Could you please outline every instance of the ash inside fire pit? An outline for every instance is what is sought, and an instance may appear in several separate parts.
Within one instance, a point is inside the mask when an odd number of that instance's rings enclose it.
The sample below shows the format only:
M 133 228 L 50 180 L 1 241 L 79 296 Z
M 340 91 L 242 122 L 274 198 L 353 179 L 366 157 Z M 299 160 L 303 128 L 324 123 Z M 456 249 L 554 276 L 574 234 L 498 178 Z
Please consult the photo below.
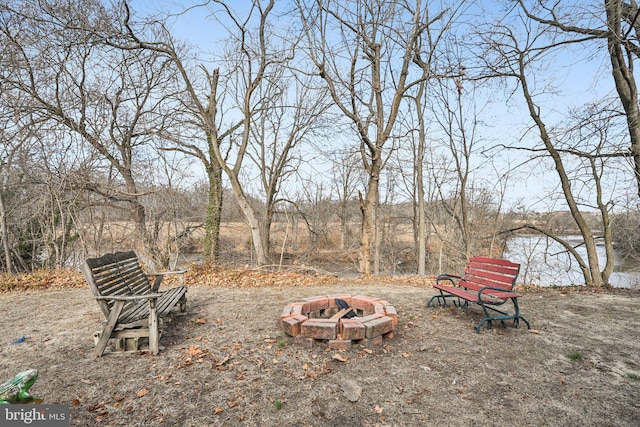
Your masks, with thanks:
M 286 334 L 294 337 L 301 343 L 311 346 L 316 342 L 327 342 L 331 348 L 349 348 L 353 342 L 367 344 L 381 344 L 383 338 L 392 338 L 398 319 L 396 310 L 389 302 L 370 296 L 331 295 L 310 297 L 300 302 L 291 303 L 284 308 L 280 318 L 280 322 Z

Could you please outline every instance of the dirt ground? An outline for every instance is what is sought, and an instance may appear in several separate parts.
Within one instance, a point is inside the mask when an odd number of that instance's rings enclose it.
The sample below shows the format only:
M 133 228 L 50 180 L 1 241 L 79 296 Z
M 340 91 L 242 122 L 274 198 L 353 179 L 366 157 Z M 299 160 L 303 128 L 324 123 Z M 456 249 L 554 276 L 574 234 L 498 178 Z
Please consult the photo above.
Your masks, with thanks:
M 527 291 L 521 300 L 522 314 L 530 320 L 533 330 L 496 327 L 477 335 L 473 328 L 482 316 L 476 307 L 458 309 L 426 308 L 427 298 L 435 293 L 432 287 L 370 281 L 342 281 L 331 284 L 286 287 L 276 286 L 245 289 L 226 287 L 189 286 L 187 315 L 176 316 L 164 325 L 163 350 L 156 357 L 145 354 L 108 354 L 94 361 L 90 356 L 93 346 L 92 333 L 100 329 L 103 316 L 87 288 L 0 293 L 0 383 L 27 368 L 39 369 L 40 377 L 31 390 L 46 402 L 71 404 L 71 425 L 270 426 L 481 426 L 498 424 L 521 426 L 640 426 L 640 293 L 634 290 L 603 293 L 549 290 Z M 392 303 L 400 315 L 395 337 L 369 349 L 358 345 L 347 351 L 330 350 L 322 345 L 306 349 L 284 334 L 277 321 L 284 305 L 311 296 L 339 293 L 374 295 Z M 24 343 L 9 345 L 9 341 L 25 335 Z

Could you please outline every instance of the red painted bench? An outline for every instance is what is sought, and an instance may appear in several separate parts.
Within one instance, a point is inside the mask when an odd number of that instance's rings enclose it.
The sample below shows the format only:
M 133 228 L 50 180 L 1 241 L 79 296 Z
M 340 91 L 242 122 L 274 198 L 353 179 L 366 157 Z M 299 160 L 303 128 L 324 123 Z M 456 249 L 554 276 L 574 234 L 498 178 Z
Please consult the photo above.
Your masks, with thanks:
M 530 330 L 530 323 L 520 315 L 518 300 L 521 295 L 512 291 L 521 265 L 506 260 L 486 257 L 472 257 L 469 261 L 463 275 L 441 274 L 436 277 L 434 288 L 439 290 L 439 294 L 430 298 L 427 305 L 429 308 L 435 300 L 442 306 L 447 306 L 447 299 L 452 299 L 453 304 L 458 307 L 467 306 L 469 302 L 481 305 L 485 316 L 475 328 L 478 334 L 485 323 L 490 330 L 494 321 L 513 320 L 513 327 L 517 327 L 521 319 Z M 512 302 L 513 310 L 509 312 L 496 308 L 510 301 Z

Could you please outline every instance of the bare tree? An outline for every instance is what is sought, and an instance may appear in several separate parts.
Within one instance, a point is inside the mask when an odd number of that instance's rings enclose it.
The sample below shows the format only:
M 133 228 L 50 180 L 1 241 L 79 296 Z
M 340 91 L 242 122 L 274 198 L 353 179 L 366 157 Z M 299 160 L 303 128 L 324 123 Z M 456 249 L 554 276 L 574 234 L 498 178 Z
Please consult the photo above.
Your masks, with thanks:
M 617 93 L 626 115 L 626 120 L 630 141 L 629 154 L 633 158 L 634 172 L 640 196 L 640 100 L 634 72 L 634 59 L 640 58 L 640 44 L 638 40 L 640 33 L 640 9 L 636 1 L 604 0 L 601 4 L 602 8 L 590 5 L 588 7 L 580 2 L 575 3 L 557 2 L 550 6 L 538 1 L 529 6 L 524 0 L 518 1 L 526 16 L 544 25 L 560 31 L 555 41 L 558 45 L 572 43 L 584 43 L 600 40 L 606 41 L 608 55 L 611 66 L 611 71 Z
M 360 273 L 366 275 L 379 272 L 379 182 L 386 158 L 385 148 L 394 129 L 399 109 L 407 90 L 422 78 L 410 79 L 410 69 L 418 42 L 428 27 L 441 18 L 442 13 L 429 16 L 427 8 L 419 1 L 413 5 L 374 0 L 370 1 L 350 1 L 338 3 L 320 1 L 314 2 L 298 1 L 298 8 L 307 40 L 307 53 L 327 87 L 336 106 L 351 123 L 357 135 L 364 168 L 369 176 L 365 195 L 361 195 L 362 226 L 360 239 L 359 262 Z
M 16 186 L 16 180 L 10 178 L 16 176 L 17 168 L 13 166 L 19 156 L 23 156 L 27 150 L 25 148 L 26 144 L 15 123 L 11 120 L 12 115 L 7 107 L 6 109 L 3 101 L 0 107 L 3 113 L 0 123 L 0 236 L 2 241 L 3 261 L 0 265 L 3 265 L 5 271 L 11 274 L 18 271 L 14 266 L 14 257 L 15 249 L 12 243 L 10 228 L 10 224 L 13 220 L 10 216 L 10 207 L 7 200 L 10 190 L 10 186 Z M 8 95 L 3 92 L 0 95 L 0 100 L 4 101 L 8 99 L 4 95 Z
M 596 287 L 606 285 L 613 266 L 613 254 L 609 215 L 610 204 L 606 201 L 602 190 L 603 160 L 612 156 L 617 156 L 615 147 L 608 146 L 605 134 L 597 133 L 598 137 L 587 139 L 593 144 L 582 148 L 578 147 L 574 141 L 586 141 L 582 138 L 576 138 L 569 132 L 560 132 L 560 128 L 550 130 L 545 122 L 543 107 L 536 102 L 535 79 L 532 69 L 535 65 L 547 61 L 557 44 L 545 44 L 548 35 L 545 31 L 535 32 L 525 24 L 522 31 L 527 30 L 521 39 L 513 29 L 500 25 L 494 27 L 493 31 L 483 33 L 484 41 L 488 49 L 481 59 L 491 74 L 515 80 L 521 93 L 542 145 L 533 149 L 535 153 L 543 152 L 547 154 L 557 174 L 563 197 L 570 211 L 572 217 L 582 236 L 587 255 L 586 261 L 567 240 L 549 230 L 530 224 L 526 226 L 548 236 L 564 246 L 579 264 L 587 285 Z M 584 161 L 590 178 L 589 183 L 595 191 L 595 206 L 600 214 L 604 241 L 607 251 L 604 269 L 600 271 L 600 264 L 596 247 L 596 237 L 583 212 L 585 202 L 580 199 L 580 181 L 572 178 L 572 164 L 566 157 L 575 156 Z M 584 126 L 588 121 L 580 124 L 577 128 Z
M 237 76 L 237 86 L 239 90 L 237 101 L 241 114 L 242 127 L 240 135 L 233 141 L 237 147 L 235 162 L 224 162 L 221 156 L 216 156 L 224 171 L 230 179 L 232 188 L 237 201 L 248 223 L 250 229 L 258 265 L 267 264 L 268 254 L 261 226 L 255 211 L 251 205 L 241 182 L 240 177 L 248 146 L 251 140 L 251 127 L 254 109 L 266 100 L 254 98 L 259 94 L 259 89 L 270 66 L 276 60 L 268 56 L 268 46 L 266 37 L 267 19 L 274 6 L 274 1 L 270 0 L 265 7 L 257 0 L 253 4 L 252 10 L 257 10 L 259 23 L 258 30 L 256 52 L 250 44 L 248 22 L 248 17 L 241 21 L 236 18 L 228 7 L 224 5 L 238 32 L 236 46 L 241 53 L 237 67 L 240 72 Z
M 294 178 L 302 160 L 300 153 L 300 145 L 312 135 L 329 104 L 325 100 L 325 91 L 312 88 L 310 81 L 300 81 L 294 76 L 285 76 L 286 69 L 278 70 L 282 75 L 271 77 L 271 83 L 262 88 L 265 92 L 260 97 L 264 101 L 252 120 L 251 127 L 253 144 L 249 145 L 247 154 L 256 167 L 260 177 L 261 191 L 265 194 L 263 214 L 261 220 L 262 233 L 265 243 L 265 251 L 270 254 L 271 242 L 271 228 L 277 204 L 287 200 L 280 195 L 283 181 L 290 177 Z
M 68 131 L 64 132 L 46 127 L 42 128 L 31 121 L 28 115 L 19 115 L 17 106 L 28 99 L 12 91 L 0 97 L 0 108 L 5 114 L 0 115 L 1 130 L 0 159 L 0 233 L 4 257 L 0 263 L 7 272 L 29 271 L 40 267 L 59 268 L 68 266 L 77 250 L 77 240 L 76 215 L 78 211 L 78 196 L 81 190 L 75 187 L 74 172 L 78 166 L 79 145 Z M 63 146 L 61 141 L 68 145 Z
M 317 117 L 318 111 L 311 111 L 313 103 L 302 104 L 302 98 L 298 98 L 293 115 L 289 116 L 294 123 L 287 137 L 275 136 L 282 128 L 273 105 L 275 95 L 287 93 L 281 82 L 282 70 L 293 55 L 293 47 L 287 45 L 291 40 L 285 40 L 284 46 L 278 46 L 274 43 L 268 19 L 274 7 L 274 0 L 266 2 L 254 0 L 244 15 L 237 14 L 227 3 L 220 1 L 213 2 L 225 16 L 228 27 L 228 50 L 224 59 L 230 69 L 225 73 L 224 94 L 230 107 L 235 113 L 235 117 L 223 131 L 219 115 L 221 106 L 220 83 L 220 72 L 218 68 L 208 75 L 208 85 L 210 92 L 204 101 L 196 89 L 195 80 L 184 59 L 178 52 L 167 29 L 162 27 L 158 32 L 164 38 L 147 41 L 137 34 L 130 19 L 127 5 L 123 26 L 127 30 L 123 33 L 124 39 L 112 39 L 108 41 L 112 45 L 126 49 L 145 49 L 161 53 L 169 57 L 175 63 L 186 86 L 190 101 L 207 138 L 207 150 L 202 150 L 193 144 L 165 135 L 168 140 L 178 143 L 177 149 L 195 155 L 205 163 L 207 171 L 213 171 L 217 164 L 229 179 L 236 200 L 250 228 L 257 264 L 266 264 L 268 257 L 268 235 L 264 235 L 271 215 L 267 213 L 262 222 L 252 204 L 242 180 L 250 150 L 261 172 L 263 185 L 268 197 L 267 207 L 272 210 L 280 181 L 287 172 L 286 168 L 291 159 L 292 148 L 303 139 L 312 119 Z M 270 156 L 266 151 L 268 142 L 264 140 L 265 135 L 272 139 L 277 156 Z M 278 129 L 270 135 L 263 134 L 267 127 L 277 123 Z M 222 146 L 225 137 L 228 145 Z
M 138 235 L 153 259 L 160 262 L 156 244 L 146 226 L 147 219 L 140 184 L 145 175 L 137 173 L 153 156 L 149 144 L 149 131 L 159 109 L 167 99 L 166 90 L 172 79 L 169 61 L 157 55 L 131 55 L 126 52 L 102 49 L 93 34 L 76 29 L 102 25 L 106 13 L 100 3 L 83 2 L 67 8 L 30 3 L 26 5 L 13 3 L 1 5 L 3 15 L 10 18 L 2 21 L 0 29 L 6 52 L 15 72 L 2 74 L 2 84 L 30 99 L 29 109 L 19 113 L 32 115 L 34 121 L 49 121 L 65 128 L 88 143 L 101 166 L 105 168 L 104 177 L 111 176 L 110 182 L 96 182 L 94 173 L 84 174 L 82 186 L 117 207 L 125 207 L 136 225 Z
M 166 117 L 169 122 L 153 130 L 156 135 L 173 145 L 162 145 L 163 150 L 180 152 L 198 159 L 203 165 L 208 181 L 208 198 L 205 222 L 204 263 L 216 263 L 219 252 L 219 240 L 222 204 L 223 204 L 222 165 L 227 157 L 222 145 L 225 138 L 230 138 L 232 133 L 242 125 L 242 120 L 236 119 L 224 127 L 224 114 L 220 110 L 221 97 L 220 90 L 220 69 L 215 67 L 211 70 L 202 65 L 198 68 L 204 76 L 198 75 L 189 62 L 189 50 L 171 34 L 166 23 L 168 19 L 152 17 L 147 21 L 138 22 L 133 19 L 130 4 L 125 1 L 122 5 L 121 15 L 100 31 L 84 27 L 85 31 L 93 32 L 107 45 L 126 51 L 147 51 L 162 55 L 172 61 L 178 72 L 185 89 L 185 98 L 180 103 L 186 108 L 173 111 L 173 121 Z M 198 136 L 194 128 L 204 133 L 204 138 Z M 152 27 L 151 36 L 145 31 Z M 205 141 L 203 146 L 197 141 Z
M 350 224 L 356 215 L 354 206 L 356 201 L 357 189 L 363 181 L 362 176 L 363 169 L 359 167 L 357 155 L 351 152 L 342 152 L 338 151 L 327 154 L 332 164 L 332 192 L 337 196 L 338 209 L 337 214 L 340 224 L 340 248 L 345 251 L 349 248 L 352 234 Z

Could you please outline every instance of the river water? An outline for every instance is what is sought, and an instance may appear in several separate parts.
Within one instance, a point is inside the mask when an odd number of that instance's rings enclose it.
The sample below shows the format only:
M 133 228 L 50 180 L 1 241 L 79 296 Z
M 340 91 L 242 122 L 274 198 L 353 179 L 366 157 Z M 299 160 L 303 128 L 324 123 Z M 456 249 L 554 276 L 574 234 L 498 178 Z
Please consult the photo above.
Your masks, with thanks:
M 521 268 L 518 283 L 533 284 L 543 286 L 562 285 L 576 285 L 585 284 L 579 265 L 569 256 L 561 245 L 552 240 L 540 235 L 520 235 L 509 239 L 505 253 L 504 258 L 521 264 Z M 610 284 L 615 287 L 640 289 L 640 261 L 633 259 L 625 259 L 620 256 L 616 256 L 613 274 L 610 279 Z M 573 245 L 577 246 L 577 250 L 586 260 L 586 251 L 583 246 L 578 246 L 582 241 L 581 236 L 562 236 Z M 597 249 L 601 264 L 601 270 L 605 259 L 605 250 L 603 245 L 598 245 Z

